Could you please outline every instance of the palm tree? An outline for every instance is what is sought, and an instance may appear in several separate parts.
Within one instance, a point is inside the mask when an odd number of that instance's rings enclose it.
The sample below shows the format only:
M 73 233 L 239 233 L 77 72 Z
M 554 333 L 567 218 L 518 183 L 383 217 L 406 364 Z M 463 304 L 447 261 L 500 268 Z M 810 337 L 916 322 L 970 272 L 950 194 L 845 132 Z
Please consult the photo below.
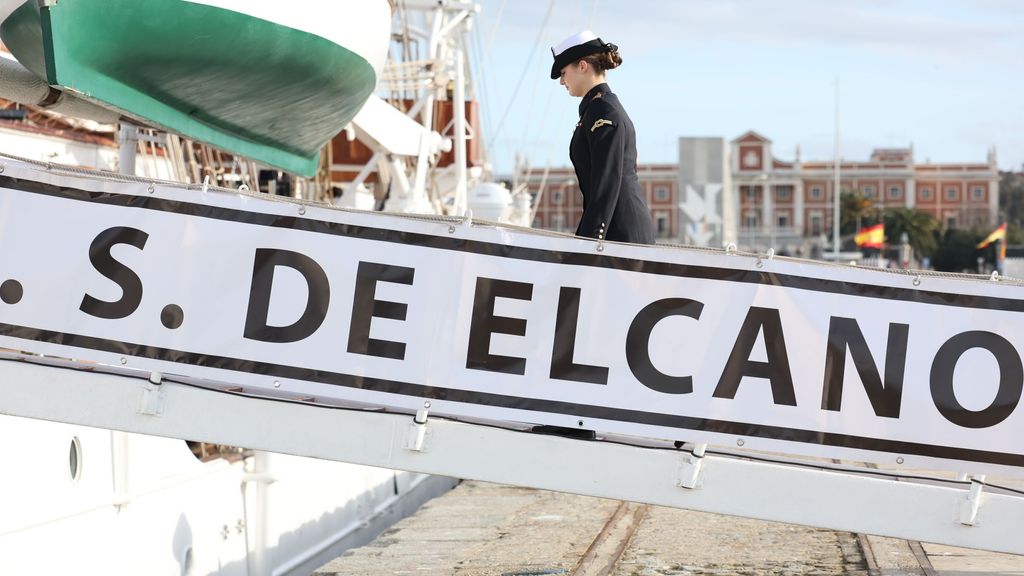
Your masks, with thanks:
M 844 233 L 857 233 L 862 227 L 862 221 L 876 215 L 876 210 L 871 199 L 864 197 L 860 192 L 841 192 L 840 199 L 840 215 L 841 221 L 840 230 Z
M 884 215 L 885 232 L 889 243 L 894 244 L 898 243 L 903 233 L 907 234 L 909 243 L 918 257 L 930 257 L 935 253 L 937 246 L 936 233 L 940 228 L 940 222 L 930 214 L 911 208 L 891 208 L 885 210 Z

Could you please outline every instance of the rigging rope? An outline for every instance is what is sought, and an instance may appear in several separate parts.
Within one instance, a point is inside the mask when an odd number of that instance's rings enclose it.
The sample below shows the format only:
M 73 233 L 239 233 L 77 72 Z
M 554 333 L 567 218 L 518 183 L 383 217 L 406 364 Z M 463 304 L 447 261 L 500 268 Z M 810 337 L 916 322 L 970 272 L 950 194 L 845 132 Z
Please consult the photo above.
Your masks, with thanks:
M 529 71 L 538 47 L 549 22 L 555 4 L 555 0 L 550 0 L 545 16 L 530 53 L 515 88 L 499 122 L 486 147 L 487 152 L 489 153 L 502 129 L 512 107 L 516 102 L 516 98 L 526 75 Z

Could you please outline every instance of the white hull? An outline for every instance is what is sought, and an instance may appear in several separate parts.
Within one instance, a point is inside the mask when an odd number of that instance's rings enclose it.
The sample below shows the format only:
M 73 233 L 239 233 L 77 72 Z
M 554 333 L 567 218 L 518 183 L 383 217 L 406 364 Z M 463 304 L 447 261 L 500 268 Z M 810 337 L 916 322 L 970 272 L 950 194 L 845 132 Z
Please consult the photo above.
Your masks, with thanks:
M 190 574 L 249 575 L 307 573 L 349 548 L 368 542 L 379 532 L 453 484 L 449 479 L 321 460 L 260 452 L 245 460 L 199 462 L 183 441 L 0 415 L 0 460 L 8 465 L 0 483 L 4 512 L 0 518 L 0 574 Z M 81 465 L 79 479 L 72 480 L 69 455 L 74 437 L 81 443 Z

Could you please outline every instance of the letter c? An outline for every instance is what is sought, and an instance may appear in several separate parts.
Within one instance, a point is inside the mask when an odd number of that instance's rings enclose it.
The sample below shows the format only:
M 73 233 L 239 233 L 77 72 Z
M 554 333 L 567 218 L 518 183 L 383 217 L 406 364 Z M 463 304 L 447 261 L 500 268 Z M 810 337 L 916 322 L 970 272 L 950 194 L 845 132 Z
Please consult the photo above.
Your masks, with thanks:
M 626 341 L 626 354 L 627 362 L 632 372 L 639 382 L 650 389 L 667 394 L 684 394 L 693 392 L 691 376 L 669 376 L 659 371 L 653 364 L 650 357 L 650 336 L 655 326 L 663 319 L 670 316 L 683 316 L 699 320 L 703 307 L 703 303 L 685 298 L 669 298 L 656 301 L 643 308 L 634 319 L 628 331 Z

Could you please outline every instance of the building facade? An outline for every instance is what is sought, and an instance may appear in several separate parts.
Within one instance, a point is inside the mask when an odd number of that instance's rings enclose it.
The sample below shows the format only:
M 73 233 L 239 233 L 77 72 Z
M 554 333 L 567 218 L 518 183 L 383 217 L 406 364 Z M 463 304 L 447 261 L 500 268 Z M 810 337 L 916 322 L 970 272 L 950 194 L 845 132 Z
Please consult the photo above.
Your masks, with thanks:
M 732 141 L 733 192 L 739 199 L 739 244 L 753 248 L 799 246 L 816 239 L 831 238 L 834 219 L 835 178 L 833 161 L 802 161 L 798 152 L 791 162 L 774 157 L 771 140 L 751 131 Z M 997 225 L 998 211 L 999 174 L 994 151 L 990 149 L 986 163 L 915 163 L 912 148 L 875 148 L 869 159 L 862 161 L 841 160 L 839 192 L 858 192 L 878 209 L 901 207 L 921 210 L 937 218 L 944 228 L 989 228 Z
M 762 251 L 769 247 L 804 255 L 831 242 L 834 213 L 834 170 L 832 161 L 802 160 L 798 149 L 792 161 L 775 157 L 771 140 L 751 130 L 727 144 L 720 138 L 680 138 L 680 163 L 638 165 L 638 174 L 651 212 L 659 242 L 719 246 L 733 242 L 743 249 Z M 994 150 L 990 150 L 985 163 L 915 163 L 912 148 L 876 148 L 866 161 L 840 160 L 840 192 L 858 192 L 879 209 L 902 207 L 919 209 L 937 218 L 944 228 L 993 228 L 998 224 L 999 174 Z M 535 201 L 533 227 L 573 234 L 582 213 L 582 198 L 573 168 L 555 168 L 547 171 L 535 170 L 521 178 Z

